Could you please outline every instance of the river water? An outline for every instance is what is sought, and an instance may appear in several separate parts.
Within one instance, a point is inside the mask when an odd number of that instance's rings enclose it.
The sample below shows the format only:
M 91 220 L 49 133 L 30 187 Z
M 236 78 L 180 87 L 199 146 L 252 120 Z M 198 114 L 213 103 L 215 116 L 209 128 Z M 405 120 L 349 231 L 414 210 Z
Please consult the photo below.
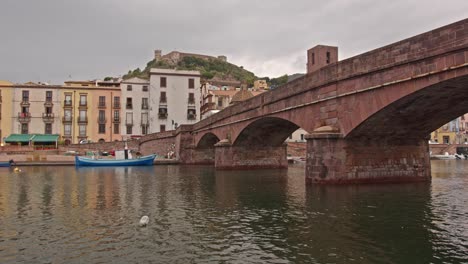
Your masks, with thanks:
M 236 171 L 215 171 L 212 167 L 196 166 L 165 166 L 122 168 L 24 167 L 18 175 L 7 169 L 0 169 L 0 263 L 468 263 L 468 161 L 432 161 L 433 178 L 431 183 L 337 186 L 304 186 L 304 167 L 293 166 L 286 170 Z M 145 214 L 151 219 L 147 227 L 138 227 L 138 221 Z

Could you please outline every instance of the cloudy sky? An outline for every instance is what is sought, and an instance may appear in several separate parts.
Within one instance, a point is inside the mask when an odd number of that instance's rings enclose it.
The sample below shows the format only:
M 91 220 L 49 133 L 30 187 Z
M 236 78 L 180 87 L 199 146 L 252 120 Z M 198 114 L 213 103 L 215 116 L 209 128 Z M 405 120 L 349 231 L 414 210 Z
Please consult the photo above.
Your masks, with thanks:
M 468 17 L 468 0 L 395 0 L 389 1 L 367 0 L 329 0 L 325 1 L 303 0 L 200 0 L 194 1 L 184 0 L 0 0 L 0 78 L 14 82 L 41 81 L 59 84 L 68 79 L 93 79 L 108 76 L 119 76 L 136 67 L 144 68 L 147 62 L 152 59 L 154 49 L 162 49 L 164 54 L 174 50 L 212 55 L 226 55 L 229 61 L 252 71 L 257 75 L 274 77 L 287 73 L 305 72 L 306 50 L 318 44 L 339 46 L 340 60 Z

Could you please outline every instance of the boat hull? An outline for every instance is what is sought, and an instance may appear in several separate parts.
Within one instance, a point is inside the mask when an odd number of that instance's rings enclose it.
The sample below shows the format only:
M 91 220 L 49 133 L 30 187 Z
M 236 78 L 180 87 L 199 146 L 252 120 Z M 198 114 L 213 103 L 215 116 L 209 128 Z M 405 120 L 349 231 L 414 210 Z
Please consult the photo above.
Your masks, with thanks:
M 10 162 L 0 162 L 0 167 L 10 167 L 11 166 Z
M 146 156 L 135 159 L 120 160 L 94 159 L 76 156 L 75 159 L 75 165 L 78 166 L 100 167 L 111 166 L 150 166 L 154 164 L 154 160 L 156 157 L 156 155 L 148 155 L 150 156 Z

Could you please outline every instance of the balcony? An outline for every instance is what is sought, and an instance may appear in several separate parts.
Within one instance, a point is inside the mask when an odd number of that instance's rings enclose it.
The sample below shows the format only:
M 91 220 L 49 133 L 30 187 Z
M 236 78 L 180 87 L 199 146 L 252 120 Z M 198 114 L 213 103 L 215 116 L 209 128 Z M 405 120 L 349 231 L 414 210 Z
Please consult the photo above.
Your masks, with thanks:
M 101 124 L 105 124 L 107 120 L 106 117 L 98 117 L 97 120 L 98 123 Z
M 23 107 L 29 107 L 30 105 L 29 98 L 23 98 L 23 99 L 20 104 L 22 108 Z
M 106 103 L 104 102 L 99 102 L 98 104 L 98 108 L 101 109 L 105 109 L 106 107 Z
M 81 116 L 77 117 L 77 122 L 80 124 L 86 124 L 88 123 L 88 119 L 87 116 Z
M 113 121 L 113 123 L 120 123 L 120 117 L 116 116 L 114 116 Z
M 18 122 L 23 123 L 29 123 L 31 119 L 31 113 L 27 112 L 25 113 L 18 113 Z
M 188 104 L 190 105 L 194 105 L 195 103 L 195 99 L 193 98 L 188 98 Z
M 167 98 L 165 97 L 160 97 L 160 101 L 158 102 L 163 103 L 167 103 Z
M 115 109 L 120 109 L 121 105 L 120 107 L 120 102 L 114 102 L 113 107 Z
M 64 107 L 72 107 L 72 100 L 64 100 Z
M 54 121 L 54 114 L 52 113 L 42 113 L 42 118 L 45 123 L 53 123 Z
M 71 123 L 72 121 L 72 116 L 65 116 L 63 117 L 62 118 L 62 122 L 65 123 Z
M 148 110 L 149 109 L 148 105 L 142 105 L 142 110 Z
M 53 103 L 51 98 L 46 98 L 46 100 L 44 104 L 45 107 L 53 107 Z
M 127 127 L 128 126 L 133 126 L 133 120 L 129 120 L 127 119 L 125 123 Z
M 133 109 L 133 105 L 131 104 L 126 104 L 126 109 Z
M 161 112 L 159 113 L 158 114 L 158 118 L 161 119 L 167 119 L 168 115 L 166 111 L 166 113 Z
M 187 114 L 187 119 L 190 120 L 196 120 L 196 114 Z
M 80 101 L 79 104 L 79 108 L 87 108 L 87 101 Z

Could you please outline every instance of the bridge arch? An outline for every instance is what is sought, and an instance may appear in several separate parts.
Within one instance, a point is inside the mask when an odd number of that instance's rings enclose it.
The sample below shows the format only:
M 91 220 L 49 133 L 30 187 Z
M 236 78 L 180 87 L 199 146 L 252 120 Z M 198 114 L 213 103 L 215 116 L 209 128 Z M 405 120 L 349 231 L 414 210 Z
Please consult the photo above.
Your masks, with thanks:
M 214 134 L 212 133 L 207 133 L 203 135 L 196 145 L 196 148 L 199 149 L 208 149 L 213 148 L 214 150 L 214 145 L 221 140 Z
M 468 112 L 468 76 L 461 76 L 444 81 L 422 88 L 415 92 L 394 101 L 368 117 L 364 117 L 360 124 L 344 136 L 347 138 L 379 138 L 392 141 L 395 140 L 424 139 L 433 131 L 452 120 Z
M 233 141 L 233 146 L 272 146 L 274 147 L 281 146 L 288 137 L 295 131 L 300 127 L 294 123 L 288 120 L 276 117 L 265 117 L 256 120 L 251 123 L 244 128 L 237 136 Z

